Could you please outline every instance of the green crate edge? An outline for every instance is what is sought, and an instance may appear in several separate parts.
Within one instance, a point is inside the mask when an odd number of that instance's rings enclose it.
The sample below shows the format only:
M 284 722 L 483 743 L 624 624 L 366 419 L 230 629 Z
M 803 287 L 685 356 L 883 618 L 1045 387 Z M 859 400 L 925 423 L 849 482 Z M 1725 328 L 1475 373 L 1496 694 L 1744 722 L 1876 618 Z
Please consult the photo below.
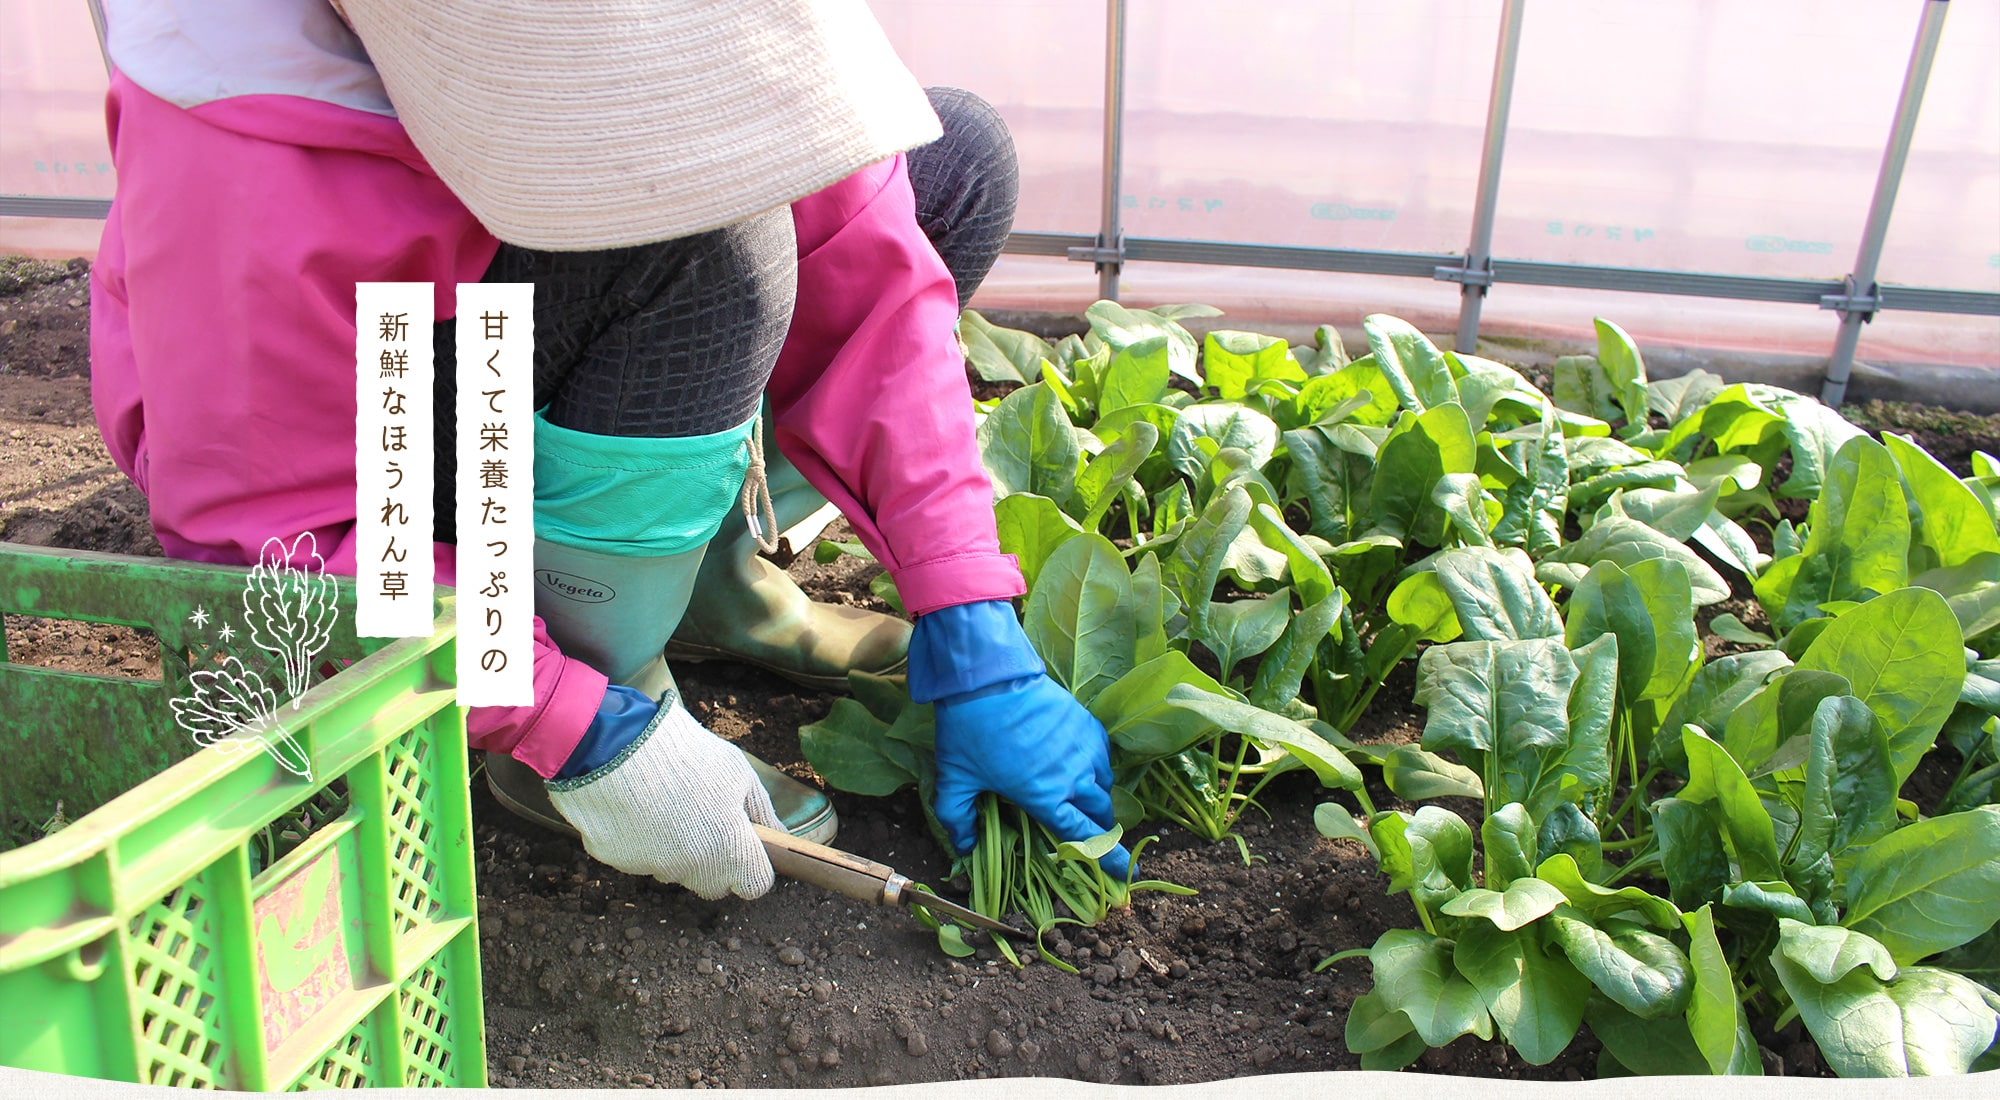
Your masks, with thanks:
M 432 783 L 441 818 L 455 818 L 466 830 L 439 871 L 459 914 L 416 930 L 431 946 L 417 955 L 394 929 L 368 929 L 368 939 L 387 941 L 388 982 L 371 987 L 357 1022 L 323 1050 L 272 1067 L 260 1042 L 233 1061 L 227 1087 L 253 1089 L 325 1087 L 327 1066 L 350 1055 L 358 1033 L 366 1031 L 378 1086 L 443 1083 L 476 1088 L 485 1084 L 484 1042 L 465 749 L 462 718 L 453 707 L 455 608 L 449 589 L 440 588 L 431 637 L 395 640 L 303 694 L 292 721 L 313 758 L 315 783 L 284 773 L 266 753 L 206 748 L 118 796 L 53 836 L 0 854 L 0 902 L 61 878 L 71 901 L 59 920 L 31 929 L 0 933 L 0 989 L 32 967 L 87 985 L 88 1019 L 63 1021 L 79 1041 L 99 1047 L 93 1076 L 137 1081 L 141 1041 L 132 1012 L 134 971 L 127 950 L 133 921 L 191 883 L 240 865 L 248 885 L 246 845 L 256 833 L 357 768 L 376 762 L 387 772 L 386 751 L 421 725 L 434 724 L 435 776 L 461 782 Z M 418 1073 L 408 1065 L 413 987 L 442 969 L 433 998 L 441 1000 L 449 1016 L 451 1074 Z M 0 544 L 0 558 L 67 558 L 93 569 L 242 576 L 245 569 Z M 137 835 L 201 820 L 203 808 L 234 794 L 230 815 L 253 822 L 226 831 L 204 826 L 161 838 Z M 258 993 L 238 973 L 209 996 L 257 1001 Z M 130 617 L 39 608 L 31 613 L 57 618 L 131 622 Z M 261 892 L 298 869 L 281 861 L 258 878 Z M 245 889 L 235 921 L 246 923 L 252 890 Z M 314 835 L 356 818 L 358 804 Z M 384 715 L 376 706 L 384 694 L 401 703 Z M 352 580 L 337 578 L 348 596 Z M 18 1068 L 44 1069 L 29 1059 Z M 192 832 L 195 851 L 181 843 Z

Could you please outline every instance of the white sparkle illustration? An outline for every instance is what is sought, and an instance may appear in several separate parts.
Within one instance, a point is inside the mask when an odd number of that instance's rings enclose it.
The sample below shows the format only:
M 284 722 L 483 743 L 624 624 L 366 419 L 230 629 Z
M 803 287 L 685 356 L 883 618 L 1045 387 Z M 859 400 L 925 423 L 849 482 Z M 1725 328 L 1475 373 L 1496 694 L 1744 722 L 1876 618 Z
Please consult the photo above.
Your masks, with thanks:
M 205 627 L 208 620 L 209 616 L 204 607 L 198 606 L 188 617 L 189 621 L 198 628 Z
M 236 632 L 232 626 L 225 621 L 220 626 L 218 635 L 220 640 L 225 643 L 229 642 L 233 637 Z

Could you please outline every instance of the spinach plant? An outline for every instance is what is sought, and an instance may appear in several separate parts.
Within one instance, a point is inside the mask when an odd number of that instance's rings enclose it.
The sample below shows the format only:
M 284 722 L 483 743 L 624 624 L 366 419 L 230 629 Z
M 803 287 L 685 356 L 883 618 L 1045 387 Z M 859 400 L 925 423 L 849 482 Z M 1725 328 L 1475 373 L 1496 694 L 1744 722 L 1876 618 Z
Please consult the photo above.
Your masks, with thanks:
M 1500 1036 L 1532 1063 L 1555 1058 L 1586 1021 L 1604 1045 L 1604 1072 L 1760 1073 L 1754 1029 L 1800 1020 L 1841 1074 L 1928 1073 L 1992 1067 L 2000 959 L 2000 806 L 2000 462 L 1982 453 L 1962 479 L 1904 437 L 1870 438 L 1813 398 L 1699 372 L 1654 380 L 1629 333 L 1599 319 L 1596 354 L 1558 359 L 1546 394 L 1510 366 L 1440 349 L 1405 321 L 1365 318 L 1366 354 L 1352 355 L 1329 326 L 1304 345 L 1222 328 L 1196 338 L 1182 322 L 1216 316 L 1205 306 L 1134 309 L 1103 301 L 1089 310 L 1090 332 L 1051 342 L 964 314 L 959 331 L 975 371 L 1018 388 L 977 408 L 1001 541 L 1029 580 L 1023 623 L 1053 674 L 1102 720 L 1112 737 L 1120 833 L 1165 820 L 1220 841 L 1278 776 L 1303 770 L 1355 799 L 1318 808 L 1321 832 L 1361 843 L 1413 906 L 1416 923 L 1328 961 L 1368 957 L 1376 984 L 1352 1009 L 1347 1041 L 1369 1067 L 1398 1067 L 1459 1035 Z M 983 845 L 964 863 L 982 903 L 1049 922 L 1096 919 L 1125 898 L 1088 857 L 1115 839 L 1060 846 L 1011 807 L 988 800 Z M 809 755 L 835 785 L 925 784 L 922 720 L 881 684 L 863 684 L 809 739 Z M 1426 723 L 1419 743 L 1356 745 L 1345 736 L 1402 661 L 1413 660 Z M 1926 817 L 1906 788 L 1938 745 L 1959 755 L 1954 779 Z M 1710 660 L 1698 614 L 1752 590 L 1764 630 L 1731 613 L 1707 621 L 1736 651 Z M 1367 764 L 1410 809 L 1376 810 L 1354 763 Z M 1477 799 L 1478 827 L 1440 805 L 1436 798 Z M 1810 502 L 1802 524 L 1780 518 L 1785 498 Z
M 1826 430 L 1803 440 L 1843 437 L 1822 453 L 1809 531 L 1756 576 L 1759 595 L 1774 613 L 1791 608 L 1782 644 L 1705 663 L 1693 616 L 1700 585 L 1666 542 L 1623 526 L 1624 508 L 1601 509 L 1586 534 L 1537 564 L 1488 550 L 1448 550 L 1403 585 L 1406 606 L 1429 607 L 1436 640 L 1420 660 L 1416 701 L 1429 710 L 1421 747 L 1395 749 L 1384 776 L 1406 798 L 1477 795 L 1486 807 L 1478 832 L 1440 806 L 1355 817 L 1336 803 L 1320 807 L 1321 832 L 1358 841 L 1376 855 L 1392 891 L 1409 893 L 1421 928 L 1389 931 L 1372 948 L 1331 958 L 1369 957 L 1376 984 L 1351 1012 L 1347 1040 L 1368 1066 L 1392 1068 L 1460 1035 L 1501 1036 L 1531 1063 L 1552 1060 L 1589 1019 L 1607 1073 L 1761 1073 L 1750 1021 L 1800 1019 L 1843 1076 L 1957 1072 L 1990 1066 L 2000 1001 L 1987 984 L 2000 902 L 2000 819 L 1982 754 L 1996 727 L 1988 665 L 1965 631 L 1992 629 L 1979 616 L 1978 585 L 1909 584 L 1911 557 L 1931 571 L 1976 559 L 1994 533 L 1992 514 L 1912 444 Z M 1924 818 L 1898 793 L 1943 734 L 1966 760 L 1937 817 Z M 1800 440 L 1725 389 L 1715 392 L 1727 415 L 1760 424 L 1761 463 Z M 1806 580 L 1822 598 L 1780 601 Z M 1915 471 L 1934 505 L 1913 507 Z M 1712 484 L 1689 503 L 1713 508 Z M 1709 404 L 1688 415 L 1706 424 Z

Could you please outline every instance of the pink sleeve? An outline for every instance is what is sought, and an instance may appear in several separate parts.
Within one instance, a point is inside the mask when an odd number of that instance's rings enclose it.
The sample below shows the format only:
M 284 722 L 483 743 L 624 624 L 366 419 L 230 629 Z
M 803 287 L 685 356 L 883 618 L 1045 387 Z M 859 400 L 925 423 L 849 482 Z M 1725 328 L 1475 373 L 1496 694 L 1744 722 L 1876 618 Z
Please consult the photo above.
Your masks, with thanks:
M 115 74 L 107 101 L 107 122 L 119 184 L 92 279 L 92 393 L 97 419 L 114 462 L 146 493 L 155 530 L 168 556 L 209 562 L 255 563 L 265 539 L 311 532 L 331 572 L 354 574 L 354 284 L 359 281 L 437 282 L 437 317 L 453 317 L 456 281 L 478 281 L 498 246 L 433 174 L 396 121 L 292 96 L 244 96 L 183 111 Z M 579 741 L 604 694 L 605 677 L 565 657 L 550 643 L 537 620 L 534 707 L 471 709 L 467 722 L 472 747 L 510 753 L 551 775 Z M 438 581 L 453 582 L 453 547 L 437 544 Z
M 609 683 L 606 676 L 582 662 L 566 658 L 548 637 L 542 619 L 534 618 L 535 649 L 533 671 L 535 704 L 523 707 L 474 707 L 467 710 L 468 745 L 472 748 L 515 756 L 545 778 L 552 778 L 568 760 L 603 701 Z
M 845 514 L 859 537 L 887 568 L 913 616 L 955 604 L 1018 596 L 1026 590 L 1016 561 L 999 550 L 990 486 L 977 450 L 971 396 L 956 338 L 957 298 L 952 277 L 919 227 L 903 157 L 897 155 L 792 205 L 798 244 L 798 294 L 792 324 L 768 388 L 778 447 Z

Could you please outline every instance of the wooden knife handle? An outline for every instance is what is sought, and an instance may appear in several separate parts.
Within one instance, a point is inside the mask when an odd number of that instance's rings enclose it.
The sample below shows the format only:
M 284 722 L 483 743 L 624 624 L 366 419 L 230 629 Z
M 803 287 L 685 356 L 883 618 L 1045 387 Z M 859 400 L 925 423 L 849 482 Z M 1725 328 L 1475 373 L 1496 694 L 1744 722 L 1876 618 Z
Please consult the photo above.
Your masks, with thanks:
M 892 868 L 843 851 L 811 842 L 752 823 L 776 872 L 786 877 L 813 884 L 852 899 L 877 905 L 886 903 L 885 893 L 892 878 L 898 877 Z

